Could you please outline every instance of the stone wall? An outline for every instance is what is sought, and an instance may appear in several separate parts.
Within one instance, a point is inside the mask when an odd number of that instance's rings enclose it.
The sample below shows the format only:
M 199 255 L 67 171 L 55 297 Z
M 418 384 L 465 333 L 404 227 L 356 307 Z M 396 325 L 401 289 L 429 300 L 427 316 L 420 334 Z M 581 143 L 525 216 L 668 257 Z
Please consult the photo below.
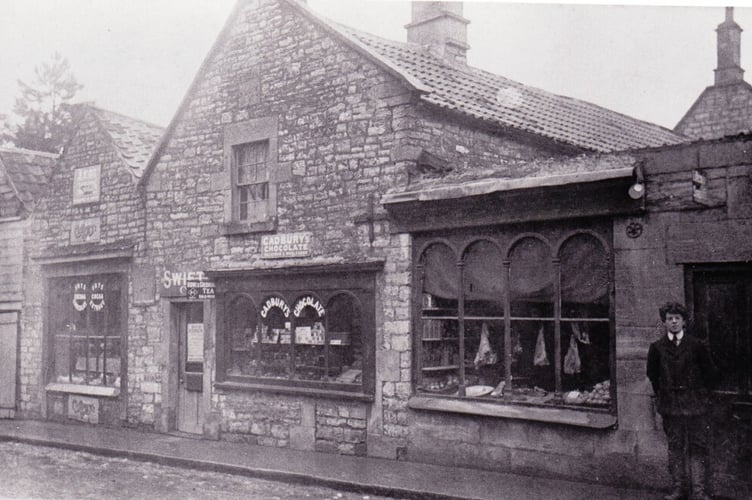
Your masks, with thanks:
M 410 171 L 423 148 L 463 168 L 479 164 L 490 166 L 512 159 L 560 154 L 559 150 L 522 137 L 506 136 L 424 108 L 401 80 L 284 1 L 258 0 L 243 3 L 206 63 L 176 120 L 175 129 L 145 185 L 148 251 L 142 262 L 153 266 L 195 269 L 246 269 L 384 260 L 385 266 L 376 283 L 376 385 L 374 401 L 366 412 L 361 403 L 343 404 L 324 397 L 305 403 L 309 398 L 213 388 L 211 415 L 217 415 L 221 438 L 250 440 L 262 444 L 361 454 L 394 458 L 404 455 L 409 431 L 408 399 L 411 389 L 411 236 L 392 234 L 379 199 L 390 188 L 407 184 Z M 290 177 L 278 184 L 276 232 L 282 234 L 309 230 L 313 235 L 311 257 L 271 262 L 260 258 L 258 233 L 228 234 L 224 231 L 227 173 L 225 169 L 224 133 L 227 127 L 269 116 L 277 121 L 278 169 L 291 171 Z M 274 402 L 260 409 L 258 401 Z
M 152 423 L 155 396 L 141 391 L 141 384 L 154 378 L 158 362 L 152 349 L 143 345 L 146 334 L 143 308 L 135 306 L 130 292 L 133 288 L 128 263 L 109 264 L 99 261 L 79 263 L 74 259 L 66 263 L 49 265 L 43 270 L 36 257 L 62 255 L 76 251 L 76 243 L 71 241 L 71 225 L 73 221 L 97 217 L 100 221 L 100 239 L 90 244 L 103 246 L 123 241 L 133 243 L 136 256 L 142 249 L 141 243 L 144 226 L 144 214 L 142 201 L 136 187 L 136 180 L 118 155 L 105 131 L 92 112 L 87 112 L 63 155 L 49 182 L 51 188 L 38 204 L 32 224 L 26 233 L 24 244 L 27 249 L 24 271 L 24 304 L 20 342 L 21 363 L 20 370 L 20 408 L 22 415 L 32 417 L 62 415 L 48 412 L 49 404 L 45 403 L 46 368 L 44 354 L 45 349 L 44 326 L 45 311 L 44 284 L 47 276 L 84 274 L 88 272 L 121 272 L 125 275 L 124 292 L 128 294 L 127 339 L 123 345 L 128 346 L 127 394 L 121 394 L 116 403 L 108 402 L 102 403 L 110 423 L 120 423 L 125 417 L 124 401 L 128 401 L 127 417 L 131 422 Z M 73 168 L 101 164 L 100 202 L 77 206 L 72 206 Z

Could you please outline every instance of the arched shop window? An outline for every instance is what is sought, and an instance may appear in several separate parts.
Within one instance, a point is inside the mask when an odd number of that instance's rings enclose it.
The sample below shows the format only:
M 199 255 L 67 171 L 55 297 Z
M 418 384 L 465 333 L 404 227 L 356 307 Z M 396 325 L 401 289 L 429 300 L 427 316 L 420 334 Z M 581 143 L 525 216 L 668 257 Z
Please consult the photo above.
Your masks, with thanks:
M 516 234 L 502 233 L 481 238 L 454 235 L 445 240 L 426 240 L 417 260 L 416 275 L 420 292 L 419 339 L 416 343 L 416 388 L 420 393 L 507 403 L 562 405 L 593 408 L 611 407 L 612 339 L 610 295 L 611 271 L 610 256 L 604 239 L 586 231 L 567 232 L 555 229 L 538 233 Z M 455 248 L 464 248 L 458 259 Z
M 456 255 L 450 247 L 443 243 L 434 243 L 426 248 L 420 258 L 419 271 L 421 282 L 421 340 L 420 355 L 418 359 L 419 371 L 419 386 L 421 390 L 439 393 L 455 391 L 460 383 L 460 361 L 459 302 L 460 281 Z
M 122 287 L 123 281 L 121 274 L 100 275 L 57 278 L 49 280 L 49 302 L 48 319 L 50 327 L 52 347 L 52 382 L 101 386 L 120 387 L 122 374 L 122 345 L 125 328 L 125 309 L 122 303 L 124 299 Z
M 220 283 L 227 288 L 219 294 L 218 314 L 220 319 L 217 335 L 218 353 L 224 353 L 218 360 L 218 383 L 232 383 L 231 387 L 238 388 L 244 383 L 254 390 L 270 387 L 277 391 L 297 386 L 312 390 L 348 392 L 360 397 L 373 390 L 373 380 L 375 343 L 373 337 L 375 274 L 369 269 L 361 274 L 349 272 L 349 267 L 347 273 L 284 275 L 270 277 L 265 273 L 259 273 L 257 279 L 233 278 Z
M 610 401 L 610 359 L 611 345 L 609 319 L 610 260 L 602 242 L 592 234 L 580 233 L 567 238 L 559 249 L 561 276 L 561 336 L 564 353 L 562 372 L 562 390 L 567 391 L 564 396 L 570 403 L 600 406 L 607 405 Z

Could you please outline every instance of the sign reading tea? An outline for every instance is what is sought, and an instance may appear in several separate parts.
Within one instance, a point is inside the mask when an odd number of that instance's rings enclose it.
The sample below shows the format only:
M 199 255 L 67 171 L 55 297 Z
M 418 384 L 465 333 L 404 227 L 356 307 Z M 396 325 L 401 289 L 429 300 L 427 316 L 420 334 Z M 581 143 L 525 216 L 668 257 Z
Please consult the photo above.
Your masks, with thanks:
M 261 238 L 261 258 L 268 259 L 284 258 L 303 257 L 312 255 L 310 246 L 313 233 L 307 232 L 294 233 L 269 235 L 263 235 Z

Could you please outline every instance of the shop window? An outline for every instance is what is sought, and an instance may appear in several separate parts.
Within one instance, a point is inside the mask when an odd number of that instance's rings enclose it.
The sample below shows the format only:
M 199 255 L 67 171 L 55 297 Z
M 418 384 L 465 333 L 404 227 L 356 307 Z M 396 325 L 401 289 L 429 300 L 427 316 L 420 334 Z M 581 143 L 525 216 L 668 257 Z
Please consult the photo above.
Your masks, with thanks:
M 122 276 L 118 275 L 97 275 L 51 279 L 49 283 L 49 308 L 47 317 L 50 325 L 51 341 L 52 382 L 115 387 L 120 388 L 122 372 L 123 337 L 125 328 L 125 311 L 123 304 Z
M 420 256 L 416 275 L 420 280 L 420 338 L 417 359 L 417 389 L 423 393 L 482 399 L 487 401 L 566 405 L 594 408 L 611 408 L 611 391 L 610 262 L 608 253 L 600 239 L 589 233 L 579 232 L 565 238 L 557 250 L 543 234 L 471 240 L 461 253 L 446 242 L 429 243 Z
M 319 290 L 295 292 L 288 289 L 282 292 L 267 292 L 260 290 L 234 291 L 225 295 L 223 314 L 225 327 L 219 334 L 224 343 L 221 380 L 243 383 L 297 385 L 362 393 L 372 381 L 373 351 L 366 339 L 372 336 L 372 317 L 364 314 L 373 304 L 373 289 L 340 289 L 335 286 Z

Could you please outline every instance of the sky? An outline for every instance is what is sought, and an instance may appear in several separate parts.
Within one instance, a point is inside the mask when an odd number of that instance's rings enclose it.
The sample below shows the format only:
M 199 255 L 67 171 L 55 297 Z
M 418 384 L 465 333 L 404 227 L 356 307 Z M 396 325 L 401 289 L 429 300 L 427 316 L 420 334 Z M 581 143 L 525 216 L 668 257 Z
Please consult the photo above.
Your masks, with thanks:
M 712 85 L 716 58 L 716 26 L 724 20 L 723 2 L 705 1 L 706 7 L 656 4 L 638 6 L 627 0 L 620 6 L 608 4 L 519 3 L 499 0 L 464 2 L 464 15 L 468 20 L 468 64 L 554 93 L 584 100 L 672 129 L 706 86 Z M 32 81 L 35 65 L 47 61 L 56 50 L 67 58 L 77 80 L 84 85 L 75 101 L 92 101 L 99 106 L 163 126 L 169 123 L 200 65 L 232 9 L 236 0 L 0 0 L 0 114 L 10 115 L 18 89 L 17 80 Z M 397 0 L 308 0 L 309 8 L 327 18 L 389 39 L 406 41 L 404 26 L 410 21 L 410 2 Z M 741 67 L 752 72 L 752 33 L 742 32 Z M 752 7 L 735 7 L 734 18 L 741 27 L 752 32 Z

